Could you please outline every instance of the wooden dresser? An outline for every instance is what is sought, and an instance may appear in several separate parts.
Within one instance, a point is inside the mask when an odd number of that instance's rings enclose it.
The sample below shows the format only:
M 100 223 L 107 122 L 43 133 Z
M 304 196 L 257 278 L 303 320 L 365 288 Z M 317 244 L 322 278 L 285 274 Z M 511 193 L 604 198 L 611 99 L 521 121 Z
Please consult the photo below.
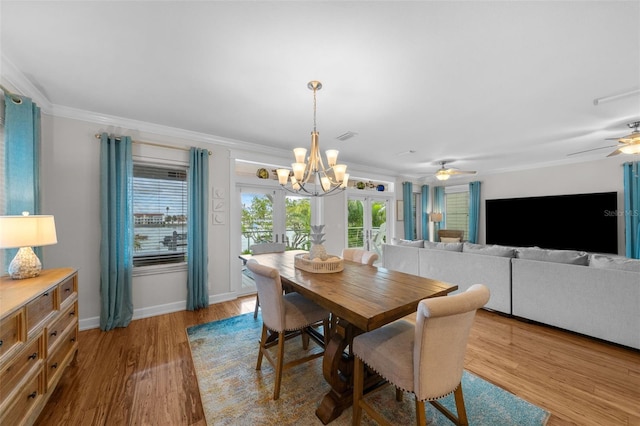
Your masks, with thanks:
M 38 277 L 14 281 L 7 276 L 2 277 L 0 283 L 0 425 L 30 425 L 34 423 L 56 386 L 65 369 L 76 356 L 78 345 L 78 292 L 77 270 L 70 268 L 42 270 Z

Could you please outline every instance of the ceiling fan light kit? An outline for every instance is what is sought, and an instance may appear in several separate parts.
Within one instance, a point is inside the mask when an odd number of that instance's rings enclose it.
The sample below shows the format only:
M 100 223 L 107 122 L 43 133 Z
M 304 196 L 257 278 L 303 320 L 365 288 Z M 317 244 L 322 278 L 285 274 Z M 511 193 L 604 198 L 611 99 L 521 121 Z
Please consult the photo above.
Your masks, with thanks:
M 628 123 L 627 126 L 633 130 L 630 134 L 622 137 L 618 139 L 618 142 L 623 145 L 618 147 L 617 149 L 608 155 L 608 157 L 614 156 L 620 154 L 620 153 L 633 155 L 634 154 L 640 154 L 640 120 L 632 123 Z
M 448 180 L 451 176 L 456 175 L 473 175 L 477 173 L 476 171 L 465 171 L 452 168 L 445 168 L 447 161 L 440 161 L 441 167 L 438 171 L 436 171 L 434 175 L 438 180 L 443 181 Z
M 446 170 L 442 169 L 436 172 L 435 177 L 439 180 L 444 181 L 449 179 L 450 175 Z

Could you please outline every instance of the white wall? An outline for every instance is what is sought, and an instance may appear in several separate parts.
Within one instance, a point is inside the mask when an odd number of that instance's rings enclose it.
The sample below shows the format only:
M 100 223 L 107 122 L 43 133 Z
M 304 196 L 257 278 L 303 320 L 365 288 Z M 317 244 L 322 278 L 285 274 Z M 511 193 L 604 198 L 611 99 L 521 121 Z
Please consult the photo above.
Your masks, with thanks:
M 617 191 L 618 195 L 618 210 L 624 210 L 622 164 L 629 161 L 638 160 L 637 156 L 628 156 L 621 155 L 588 162 L 498 174 L 483 177 L 479 179 L 482 183 L 481 190 L 481 209 L 479 242 L 485 242 L 485 227 L 484 210 L 485 200 L 491 199 L 536 196 L 607 192 Z M 624 255 L 625 250 L 624 227 L 624 220 L 623 216 L 618 216 L 618 254 Z
M 478 243 L 485 243 L 485 223 L 484 210 L 485 200 L 507 198 L 606 192 L 618 192 L 618 210 L 624 210 L 622 163 L 639 160 L 637 156 L 628 156 L 620 155 L 593 161 L 509 172 L 487 175 L 479 175 L 472 178 L 457 179 L 453 178 L 447 181 L 444 186 L 454 186 L 468 183 L 476 180 L 481 182 L 481 206 L 479 238 Z M 618 254 L 624 255 L 625 251 L 624 220 L 623 216 L 618 216 Z M 397 236 L 401 238 L 404 234 L 403 222 L 396 222 L 395 231 Z M 414 182 L 414 192 L 419 191 L 422 183 Z M 440 183 L 428 182 L 432 194 L 434 186 L 440 186 Z M 400 189 L 403 179 L 399 179 L 395 182 Z M 398 194 L 399 199 L 403 198 L 401 189 Z M 431 197 L 429 203 L 433 202 Z
M 135 140 L 150 141 L 186 147 L 193 146 L 209 149 L 213 154 L 210 158 L 210 187 L 224 188 L 227 198 L 231 193 L 229 183 L 229 151 L 226 147 L 121 128 L 106 128 L 95 123 L 42 114 L 42 174 L 41 178 L 42 212 L 55 215 L 58 238 L 58 244 L 45 247 L 43 253 L 43 267 L 48 268 L 72 266 L 79 269 L 79 298 L 80 324 L 83 329 L 99 325 L 100 305 L 100 257 L 99 143 L 94 134 L 106 131 L 121 135 L 130 135 Z M 133 284 L 134 319 L 147 316 L 184 309 L 186 305 L 186 270 L 153 275 L 135 276 Z M 230 234 L 228 216 L 223 225 L 209 225 L 209 286 L 210 302 L 235 298 L 230 289 Z M 183 162 L 188 158 L 185 151 L 134 145 L 134 154 L 151 155 L 164 161 L 170 158 Z

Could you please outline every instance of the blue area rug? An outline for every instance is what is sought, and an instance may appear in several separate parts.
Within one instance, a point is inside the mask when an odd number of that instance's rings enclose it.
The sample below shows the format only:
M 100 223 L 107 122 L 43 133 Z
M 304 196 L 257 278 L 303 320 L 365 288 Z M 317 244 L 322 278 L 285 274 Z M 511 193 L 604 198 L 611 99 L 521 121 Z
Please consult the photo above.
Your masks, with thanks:
M 255 370 L 262 322 L 260 315 L 256 321 L 250 313 L 222 320 L 190 327 L 187 331 L 204 410 L 208 425 L 323 425 L 315 415 L 316 408 L 329 387 L 322 376 L 322 358 L 292 368 L 284 372 L 280 400 L 272 401 L 274 371 L 265 359 L 261 371 Z M 462 383 L 469 424 L 473 426 L 537 426 L 546 424 L 549 416 L 548 412 L 466 371 Z M 413 395 L 407 393 L 401 403 L 395 401 L 395 389 L 388 386 L 367 396 L 394 425 L 415 425 L 415 408 Z M 429 425 L 450 425 L 453 424 L 430 404 L 426 404 Z M 351 425 L 351 407 L 330 425 Z M 288 352 L 302 351 L 300 338 L 287 341 Z M 455 413 L 455 403 L 453 395 L 439 400 Z M 364 413 L 362 424 L 367 425 L 376 424 Z M 309 344 L 309 351 L 320 351 L 319 347 Z

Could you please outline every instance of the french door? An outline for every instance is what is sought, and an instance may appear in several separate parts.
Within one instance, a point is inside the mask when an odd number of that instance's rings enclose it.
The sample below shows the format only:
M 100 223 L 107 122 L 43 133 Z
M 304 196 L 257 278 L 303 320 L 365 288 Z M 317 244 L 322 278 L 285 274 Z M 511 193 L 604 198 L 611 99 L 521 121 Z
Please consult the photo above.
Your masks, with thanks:
M 281 190 L 255 187 L 241 187 L 240 192 L 242 209 L 241 228 L 241 252 L 247 252 L 252 244 L 267 242 L 284 242 L 288 249 L 308 249 L 310 225 L 310 201 L 308 197 L 296 196 Z
M 390 203 L 389 198 L 369 196 L 349 195 L 347 206 L 347 247 L 360 248 L 378 253 L 381 260 L 382 256 L 382 244 L 386 242 L 387 238 L 387 228 L 386 221 Z
M 249 252 L 251 245 L 258 243 L 271 242 L 276 242 L 276 238 L 279 238 L 283 231 L 284 226 L 282 222 L 282 211 L 281 192 L 271 189 L 255 187 L 240 187 L 241 209 L 241 250 L 243 254 Z
M 239 186 L 241 209 L 241 230 L 240 237 L 241 241 L 240 248 L 241 253 L 249 253 L 251 245 L 258 243 L 271 242 L 285 243 L 288 250 L 309 249 L 310 220 L 311 214 L 310 201 L 308 197 L 302 197 L 287 193 L 280 189 L 251 186 Z M 241 289 L 245 292 L 255 290 L 255 285 L 252 280 L 245 279 L 246 271 L 243 265 L 243 275 Z

